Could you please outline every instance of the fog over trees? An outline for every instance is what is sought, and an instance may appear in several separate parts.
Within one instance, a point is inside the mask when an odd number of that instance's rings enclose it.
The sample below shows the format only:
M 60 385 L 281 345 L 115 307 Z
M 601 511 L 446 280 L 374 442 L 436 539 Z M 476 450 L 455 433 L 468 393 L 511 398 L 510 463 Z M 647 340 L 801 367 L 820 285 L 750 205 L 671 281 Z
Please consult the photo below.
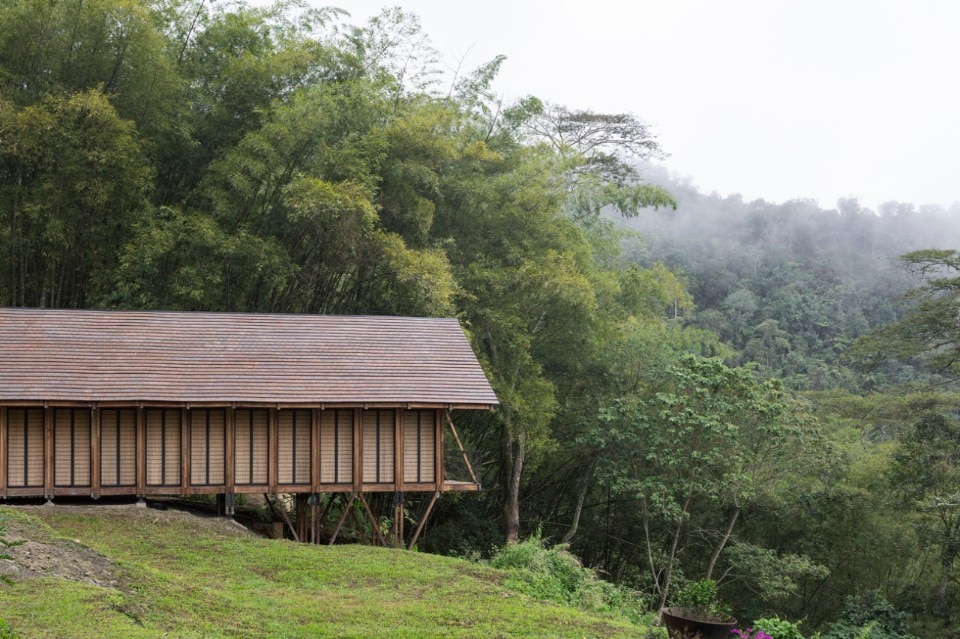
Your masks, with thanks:
M 440 66 L 415 16 L 391 9 L 365 25 L 352 25 L 338 10 L 306 10 L 295 2 L 262 8 L 198 0 L 1 0 L 0 5 L 0 304 L 14 306 L 444 316 L 459 317 L 502 402 L 490 415 L 456 415 L 466 446 L 480 453 L 484 492 L 444 496 L 421 550 L 478 557 L 539 531 L 547 543 L 562 543 L 607 578 L 636 589 L 654 612 L 688 582 L 710 576 L 741 621 L 777 613 L 826 638 L 955 636 L 960 592 L 956 579 L 955 455 L 935 455 L 937 441 L 955 447 L 960 398 L 949 367 L 936 358 L 960 333 L 955 321 L 960 210 L 889 201 L 871 211 L 848 199 L 828 208 L 801 199 L 778 204 L 707 194 L 650 163 L 667 151 L 640 117 L 527 98 L 506 104 L 491 88 L 503 58 L 460 73 L 452 84 L 438 83 Z M 909 472 L 921 463 L 934 466 L 926 476 Z

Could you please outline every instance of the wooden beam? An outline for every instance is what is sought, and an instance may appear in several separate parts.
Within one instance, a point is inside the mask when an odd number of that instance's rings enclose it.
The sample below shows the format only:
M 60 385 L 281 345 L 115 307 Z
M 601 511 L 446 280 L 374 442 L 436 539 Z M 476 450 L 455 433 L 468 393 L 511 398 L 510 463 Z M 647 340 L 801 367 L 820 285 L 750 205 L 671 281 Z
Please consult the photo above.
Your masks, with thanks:
M 387 544 L 380 531 L 379 524 L 368 503 L 361 492 L 359 497 L 365 509 L 371 524 L 375 536 L 380 542 L 381 546 L 386 547 Z
M 464 460 L 469 473 L 474 483 L 479 485 L 476 475 L 465 451 L 454 424 L 448 412 L 444 412 L 449 426 Z
M 344 510 L 332 535 L 328 545 L 333 545 L 348 516 L 352 511 L 352 506 L 356 499 L 357 493 L 351 493 L 350 499 L 346 503 Z
M 404 466 L 404 446 L 403 427 L 404 409 L 399 409 L 394 411 L 395 417 L 394 440 L 394 456 L 395 482 L 397 491 L 404 491 L 403 485 L 405 477 Z
M 224 482 L 226 493 L 234 493 L 235 479 L 235 411 L 232 406 L 224 409 L 225 421 L 224 470 Z
M 300 540 L 298 533 L 288 516 L 285 509 L 279 502 L 275 507 L 270 498 L 269 494 L 264 494 L 266 502 L 274 514 L 275 515 L 279 514 L 285 523 L 293 536 L 295 541 L 299 542 Z
M 362 489 L 363 477 L 363 448 L 362 444 L 363 438 L 363 426 L 362 409 L 355 408 L 353 412 L 354 416 L 353 445 L 353 456 L 354 460 L 353 475 L 353 489 L 355 493 L 359 493 Z
M 268 412 L 268 483 L 271 493 L 277 493 L 278 475 L 278 448 L 279 444 L 278 433 L 278 412 L 276 408 L 271 408 Z
M 48 499 L 53 497 L 54 491 L 54 458 L 53 414 L 54 410 L 46 406 L 43 410 L 44 418 L 44 496 Z
M 145 494 L 146 472 L 146 444 L 145 421 L 145 411 L 142 405 L 136 409 L 136 452 L 137 456 L 136 471 L 136 494 L 141 497 Z
M 100 472 L 100 433 L 100 410 L 95 406 L 90 409 L 90 435 L 91 439 L 90 446 L 90 486 L 91 496 L 95 498 L 99 498 L 99 494 L 101 481 Z
M 7 408 L 0 406 L 0 497 L 7 498 L 7 471 L 8 467 L 7 450 L 8 433 L 7 432 Z
M 321 416 L 320 409 L 315 408 L 311 410 L 311 452 L 310 456 L 311 470 L 311 493 L 317 493 L 320 485 L 320 461 L 321 457 L 320 434 L 320 424 Z
M 434 438 L 435 445 L 434 450 L 434 466 L 435 474 L 434 483 L 437 490 L 442 490 L 445 476 L 444 459 L 444 429 L 439 410 L 435 413 Z
M 191 478 L 191 431 L 192 413 L 185 407 L 180 409 L 181 460 L 180 464 L 181 494 L 190 494 Z
M 408 550 L 413 550 L 422 532 L 436 502 L 440 495 L 440 491 L 438 489 L 433 495 L 420 521 L 408 546 Z

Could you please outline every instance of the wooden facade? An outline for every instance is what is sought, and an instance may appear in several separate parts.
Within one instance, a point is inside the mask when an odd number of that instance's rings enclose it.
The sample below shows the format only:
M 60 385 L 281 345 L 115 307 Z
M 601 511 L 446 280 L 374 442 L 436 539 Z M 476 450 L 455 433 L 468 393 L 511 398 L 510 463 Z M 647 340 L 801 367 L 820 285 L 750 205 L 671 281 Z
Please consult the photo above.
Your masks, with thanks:
M 446 411 L 442 409 L 406 408 L 316 408 L 180 407 L 67 407 L 51 406 L 0 406 L 0 497 L 135 495 L 185 495 L 213 493 L 423 492 L 479 489 L 479 485 L 469 477 L 447 478 L 443 469 Z
M 449 477 L 444 466 L 444 447 L 459 447 L 450 416 L 453 409 L 490 409 L 498 402 L 456 320 L 400 318 L 0 309 L 0 498 L 62 496 L 235 494 L 246 493 L 344 494 L 426 492 L 480 489 L 475 476 Z

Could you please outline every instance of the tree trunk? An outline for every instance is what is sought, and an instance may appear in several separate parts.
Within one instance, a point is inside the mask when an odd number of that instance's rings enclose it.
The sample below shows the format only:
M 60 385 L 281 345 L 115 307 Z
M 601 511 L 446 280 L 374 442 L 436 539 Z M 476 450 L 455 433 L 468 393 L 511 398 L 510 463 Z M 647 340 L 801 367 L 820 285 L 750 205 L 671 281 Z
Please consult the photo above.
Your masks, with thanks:
M 596 463 L 596 456 L 593 456 L 589 465 L 581 480 L 576 504 L 570 527 L 562 539 L 562 543 L 567 544 L 571 542 L 578 529 L 583 507 L 593 473 Z
M 503 429 L 501 440 L 502 452 L 506 469 L 504 492 L 504 512 L 505 540 L 507 544 L 515 544 L 519 539 L 520 524 L 519 507 L 520 482 L 525 456 L 525 444 L 523 435 L 514 437 L 511 432 L 511 421 L 507 415 Z
M 684 519 L 690 505 L 693 496 L 691 492 L 687 497 L 684 503 L 675 529 L 668 559 L 668 563 L 665 572 L 664 585 L 661 593 L 660 608 L 665 607 L 669 595 L 674 567 L 676 560 L 680 540 L 684 525 Z
M 947 600 L 949 584 L 952 580 L 952 576 L 954 560 L 945 558 L 943 562 L 944 570 L 938 594 L 939 604 L 941 610 L 944 617 L 944 627 L 950 626 L 951 622 L 951 610 Z
M 717 546 L 711 558 L 706 572 L 705 579 L 712 579 L 713 572 L 719 557 L 723 549 L 730 539 L 741 510 L 738 506 L 734 512 L 730 520 L 727 528 L 720 542 Z

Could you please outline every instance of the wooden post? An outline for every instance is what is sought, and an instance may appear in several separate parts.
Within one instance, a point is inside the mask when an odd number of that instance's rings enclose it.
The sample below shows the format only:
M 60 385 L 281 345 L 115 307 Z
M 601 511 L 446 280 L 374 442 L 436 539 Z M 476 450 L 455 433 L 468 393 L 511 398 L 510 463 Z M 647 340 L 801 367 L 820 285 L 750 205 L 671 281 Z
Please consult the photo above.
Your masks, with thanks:
M 353 445 L 354 449 L 353 454 L 354 459 L 353 478 L 353 489 L 356 494 L 362 491 L 363 475 L 363 448 L 362 444 L 363 438 L 363 428 L 362 409 L 354 408 L 354 438 Z
M 311 412 L 311 492 L 316 494 L 319 490 L 320 482 L 320 461 L 321 457 L 320 444 L 320 422 L 321 416 L 320 409 L 314 408 Z
M 479 485 L 476 475 L 456 430 L 454 423 L 453 423 L 448 411 L 445 413 L 446 419 L 460 451 L 462 453 L 465 464 L 472 479 L 475 484 Z
M 394 453 L 394 467 L 395 471 L 394 486 L 395 492 L 404 490 L 404 475 L 403 426 L 404 409 L 397 409 L 395 412 Z
M 99 416 L 100 410 L 95 404 L 91 408 L 90 422 L 91 427 L 90 468 L 90 478 L 91 496 L 96 499 L 100 496 L 101 477 L 100 476 L 100 420 Z
M 191 494 L 191 433 L 190 422 L 192 422 L 192 413 L 186 408 L 181 408 L 180 413 L 181 449 L 181 461 L 180 465 L 181 483 L 181 495 Z
M 141 405 L 136 408 L 136 451 L 137 459 L 136 470 L 137 496 L 142 498 L 145 494 L 146 472 L 146 444 L 145 421 L 145 408 Z
M 364 507 L 370 521 L 372 529 L 374 533 L 374 537 L 380 542 L 381 546 L 385 547 L 387 546 L 386 542 L 381 533 L 378 520 L 374 514 L 365 498 L 364 498 L 363 493 L 359 493 L 359 497 Z
M 307 499 L 305 493 L 295 493 L 295 508 L 297 532 L 297 536 L 300 541 L 306 542 L 308 537 L 307 514 Z
M 268 481 L 270 494 L 277 494 L 278 472 L 278 446 L 279 442 L 278 435 L 278 408 L 270 408 L 268 414 Z
M 420 521 L 408 546 L 408 550 L 413 550 L 423 530 L 435 504 L 440 495 L 440 491 L 436 491 L 432 497 Z
M 54 462 L 55 458 L 54 453 L 53 416 L 55 409 L 51 409 L 45 404 L 43 409 L 44 417 L 44 487 L 45 497 L 50 500 L 53 496 L 54 488 Z
M 444 431 L 443 424 L 441 419 L 440 410 L 435 412 L 435 461 L 434 465 L 435 473 L 435 484 L 437 492 L 443 490 L 444 479 L 445 475 L 444 462 Z
M 333 545 L 348 516 L 349 516 L 352 511 L 352 506 L 356 499 L 356 493 L 352 493 L 349 500 L 345 500 L 345 505 L 344 510 L 330 539 L 328 545 Z
M 7 471 L 9 463 L 8 461 L 7 444 L 8 437 L 7 430 L 7 408 L 0 406 L 0 497 L 7 498 Z
M 224 470 L 224 478 L 225 492 L 233 494 L 235 485 L 235 408 L 232 406 L 224 409 L 225 421 Z

